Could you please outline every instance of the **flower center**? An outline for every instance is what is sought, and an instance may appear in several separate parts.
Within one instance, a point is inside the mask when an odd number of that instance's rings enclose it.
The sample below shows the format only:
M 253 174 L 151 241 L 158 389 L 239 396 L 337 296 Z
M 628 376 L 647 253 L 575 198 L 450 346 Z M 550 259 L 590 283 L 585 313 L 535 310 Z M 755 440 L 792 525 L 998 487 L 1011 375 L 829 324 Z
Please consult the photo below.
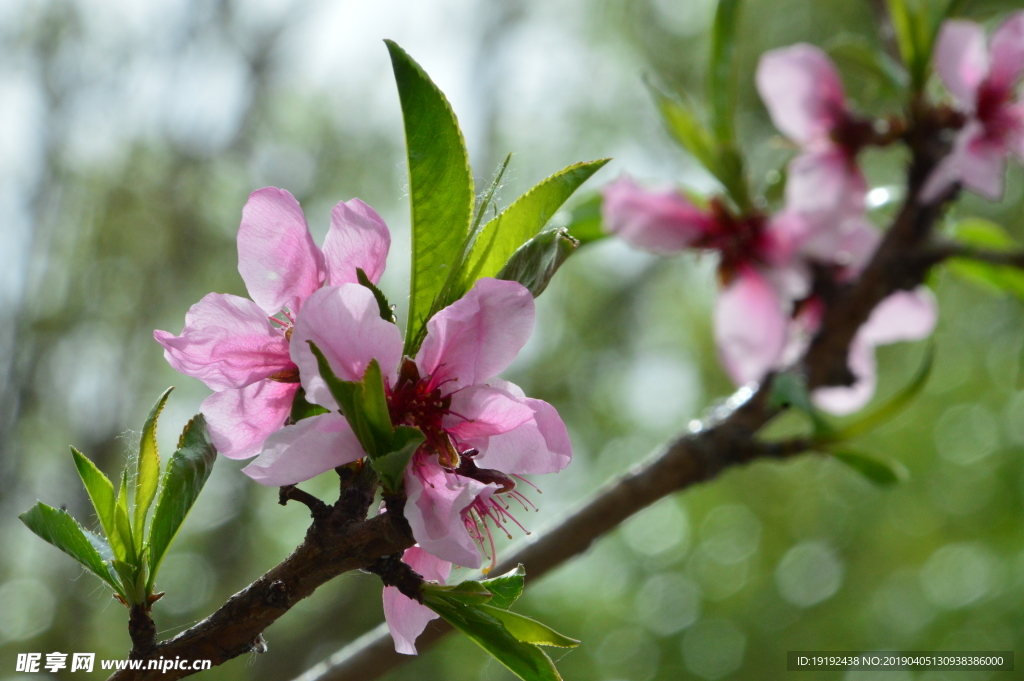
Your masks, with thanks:
M 451 396 L 442 396 L 440 387 L 431 388 L 429 380 L 422 379 L 414 361 L 407 358 L 403 362 L 397 382 L 388 396 L 389 413 L 394 424 L 413 426 L 419 429 L 426 438 L 421 448 L 438 455 L 439 463 L 445 468 L 453 471 L 459 467 L 461 455 L 443 426 L 443 418 L 450 414 Z
M 1012 128 L 1014 123 L 1013 118 L 1005 109 L 1012 92 L 1005 88 L 996 87 L 987 80 L 982 83 L 977 92 L 976 111 L 976 116 L 984 127 L 986 138 L 993 141 L 1001 141 Z
M 720 273 L 724 279 L 729 280 L 744 265 L 752 261 L 762 262 L 766 245 L 765 230 L 766 221 L 763 215 L 756 213 L 740 217 L 734 216 L 720 198 L 713 198 L 710 203 L 710 209 L 715 221 L 715 229 L 704 236 L 696 243 L 698 247 L 717 251 L 721 254 Z

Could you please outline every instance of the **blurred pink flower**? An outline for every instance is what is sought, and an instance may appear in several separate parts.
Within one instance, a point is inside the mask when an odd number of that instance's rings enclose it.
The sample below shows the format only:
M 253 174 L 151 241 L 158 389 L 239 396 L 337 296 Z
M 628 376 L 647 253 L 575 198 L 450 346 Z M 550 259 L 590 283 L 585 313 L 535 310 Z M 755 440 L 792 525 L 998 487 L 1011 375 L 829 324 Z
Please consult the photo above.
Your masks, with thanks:
M 871 139 L 873 131 L 870 123 L 855 116 L 849 111 L 841 81 L 834 65 L 824 51 L 812 45 L 802 43 L 766 52 L 761 58 L 756 73 L 756 86 L 776 127 L 800 147 L 800 152 L 788 165 L 786 187 L 786 207 L 819 221 L 838 222 L 863 213 L 867 185 L 856 161 L 857 152 Z
M 1003 194 L 1006 155 L 1011 152 L 1024 162 L 1024 105 L 1015 99 L 1015 89 L 1024 71 L 1024 10 L 1011 15 L 993 34 L 987 49 L 984 30 L 981 25 L 965 20 L 946 20 L 937 41 L 934 58 L 937 71 L 959 106 L 967 115 L 967 121 L 956 137 L 950 154 L 943 159 L 927 181 L 921 195 L 921 201 L 931 202 L 957 182 L 991 200 L 998 200 Z
M 300 206 L 288 191 L 268 187 L 252 193 L 243 210 L 237 241 L 240 273 L 253 300 L 225 294 L 210 293 L 188 311 L 185 326 L 180 336 L 157 330 L 153 336 L 164 348 L 165 359 L 179 372 L 200 379 L 215 391 L 202 405 L 214 446 L 228 458 L 248 458 L 258 453 L 268 435 L 284 425 L 299 385 L 298 367 L 291 360 L 287 341 L 295 319 L 307 298 L 324 284 L 333 285 L 357 281 L 356 268 L 362 268 L 374 283 L 382 273 L 390 242 L 389 230 L 376 212 L 359 199 L 338 203 L 333 210 L 331 225 L 322 251 L 314 244 Z
M 355 284 L 324 288 L 310 296 L 296 322 L 290 347 L 309 401 L 333 410 L 285 427 L 267 438 L 262 454 L 243 470 L 260 483 L 271 485 L 293 484 L 363 456 L 363 451 L 321 377 L 307 340 L 317 345 L 339 379 L 358 382 L 373 358 L 382 368 L 392 423 L 418 427 L 426 438 L 405 471 L 406 504 L 404 513 L 421 548 L 442 559 L 469 567 L 481 566 L 480 548 L 490 541 L 489 523 L 504 531 L 506 522 L 514 522 L 505 499 L 529 503 L 515 488 L 514 476 L 560 471 L 571 461 L 571 447 L 566 429 L 555 409 L 545 402 L 526 397 L 518 387 L 495 377 L 509 365 L 529 338 L 534 324 L 534 302 L 529 290 L 515 282 L 481 278 L 465 296 L 439 312 L 427 323 L 427 333 L 415 360 L 402 359 L 402 340 L 398 327 L 381 319 L 371 291 Z
M 395 644 L 396 651 L 401 654 L 412 655 L 418 654 L 415 641 L 430 621 L 440 617 L 427 607 L 404 595 L 395 587 L 388 586 L 383 589 L 383 604 L 385 619 Z M 426 580 L 444 585 L 450 573 L 452 564 L 436 557 L 418 546 L 413 546 L 404 552 L 402 560 Z

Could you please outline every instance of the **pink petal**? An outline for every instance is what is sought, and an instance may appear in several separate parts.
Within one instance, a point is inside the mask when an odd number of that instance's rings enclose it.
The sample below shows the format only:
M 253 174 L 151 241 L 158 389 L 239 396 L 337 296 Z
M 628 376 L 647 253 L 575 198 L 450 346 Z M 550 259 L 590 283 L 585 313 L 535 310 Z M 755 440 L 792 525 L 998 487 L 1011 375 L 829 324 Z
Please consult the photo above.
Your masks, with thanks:
M 912 291 L 897 291 L 879 303 L 858 332 L 858 336 L 871 345 L 881 345 L 904 341 L 915 341 L 928 337 L 934 329 L 938 315 L 938 307 L 934 295 L 928 287 L 921 286 Z
M 476 385 L 451 394 L 451 410 L 454 414 L 445 418 L 444 429 L 461 440 L 490 436 L 508 432 L 533 418 L 533 411 L 520 400 L 504 390 L 486 385 Z
M 260 308 L 250 300 L 230 295 L 210 293 L 190 308 L 185 318 L 185 326 L 181 335 L 177 337 L 165 331 L 155 330 L 154 337 L 165 349 L 164 356 L 171 366 L 181 373 L 200 379 L 212 389 L 219 390 L 244 387 L 278 372 L 293 367 L 288 351 L 288 345 L 282 330 L 274 327 Z
M 943 23 L 934 52 L 935 67 L 946 87 L 964 109 L 974 110 L 977 90 L 989 71 L 989 61 L 984 30 L 980 25 L 973 22 L 961 20 L 949 20 Z
M 559 472 L 571 462 L 572 449 L 566 427 L 554 407 L 544 401 L 525 397 L 515 384 L 495 379 L 490 382 L 495 388 L 501 388 L 531 410 L 531 417 L 513 429 L 492 435 L 466 439 L 466 444 L 479 450 L 476 462 L 480 467 L 498 470 L 508 474 L 539 474 Z
M 398 653 L 410 655 L 418 654 L 415 645 L 415 641 L 430 621 L 440 617 L 428 608 L 405 596 L 396 587 L 385 587 L 383 591 L 384 614 Z M 451 563 L 439 559 L 417 546 L 413 546 L 405 551 L 402 559 L 426 580 L 445 584 L 451 569 Z
M 826 137 L 847 109 L 843 87 L 834 65 L 824 51 L 812 45 L 801 43 L 789 47 L 773 50 L 762 55 L 756 71 L 756 86 L 776 127 L 793 141 L 804 144 Z
M 380 317 L 378 304 L 370 290 L 358 284 L 347 284 L 336 287 L 326 287 L 313 294 L 307 301 L 294 326 L 290 344 L 292 360 L 298 365 L 307 401 L 333 409 L 338 408 L 319 372 L 317 361 L 307 341 L 314 342 L 327 359 L 336 376 L 344 381 L 361 381 L 371 359 L 377 359 L 386 380 L 392 381 L 402 355 L 403 342 L 398 327 Z
M 715 337 L 725 369 L 735 383 L 740 385 L 761 380 L 769 370 L 776 368 L 785 346 L 787 335 L 787 316 L 776 291 L 763 276 L 750 267 L 741 272 L 727 288 L 720 292 L 716 304 L 714 316 Z
M 818 262 L 835 264 L 844 267 L 844 278 L 850 278 L 860 272 L 873 255 L 881 238 L 881 233 L 863 215 L 846 220 L 833 229 L 821 229 L 803 245 L 802 251 L 804 255 Z
M 415 538 L 422 548 L 441 559 L 470 568 L 478 568 L 481 563 L 481 556 L 477 546 L 465 526 L 462 513 L 476 498 L 486 491 L 496 489 L 495 485 L 488 485 L 447 472 L 433 459 L 416 460 L 406 469 L 405 480 L 407 499 L 405 514 Z
M 371 282 L 377 283 L 384 271 L 390 244 L 390 233 L 385 223 L 375 210 L 359 199 L 353 199 L 347 202 L 339 202 L 331 212 L 331 226 L 324 243 L 323 252 L 327 267 L 329 285 L 335 286 L 347 283 L 358 283 L 356 269 L 361 267 Z
M 270 187 L 254 191 L 243 209 L 237 240 L 239 259 L 239 271 L 253 300 L 270 316 L 286 308 L 295 313 L 299 311 L 304 300 L 321 286 L 325 278 L 325 269 L 323 256 L 312 240 L 300 205 L 288 191 Z
M 218 451 L 229 458 L 240 459 L 252 457 L 259 453 L 266 438 L 272 433 L 282 428 L 290 413 L 294 397 L 299 384 L 263 380 L 240 389 L 230 389 L 212 394 L 201 404 L 201 411 L 206 418 L 211 440 Z
M 261 454 L 241 471 L 257 482 L 269 486 L 280 486 L 300 483 L 339 466 L 357 461 L 365 455 L 362 448 L 344 416 L 335 411 L 304 419 L 293 425 L 286 426 L 266 438 Z
M 651 192 L 641 189 L 629 177 L 623 177 L 603 189 L 602 217 L 605 230 L 620 237 L 634 247 L 657 253 L 673 253 L 691 247 L 698 238 L 714 230 L 714 220 L 710 215 L 702 211 L 676 191 Z
M 805 151 L 793 159 L 788 165 L 786 188 L 786 210 L 805 214 L 818 222 L 826 224 L 862 214 L 867 190 L 866 182 L 858 167 L 850 161 L 845 152 L 837 146 L 830 145 L 814 151 Z
M 954 184 L 960 182 L 969 189 L 993 201 L 1000 199 L 1003 193 L 1005 169 L 1005 157 L 1007 150 L 1005 144 L 987 137 L 981 123 L 972 120 L 958 134 L 952 150 L 938 165 L 926 182 L 921 192 L 921 202 L 928 203 L 934 201 Z
M 876 386 L 876 366 L 873 347 L 858 337 L 852 342 L 848 359 L 848 365 L 856 380 L 852 386 L 843 386 L 820 388 L 814 391 L 812 395 L 813 402 L 820 408 L 833 414 L 842 416 L 859 411 L 870 401 Z
M 529 291 L 517 282 L 484 278 L 477 281 L 469 292 L 431 318 L 427 324 L 427 334 L 415 360 L 422 377 L 430 376 L 430 387 L 440 387 L 444 394 L 484 382 L 498 375 L 513 361 L 532 333 L 535 316 L 534 300 Z
M 816 404 L 830 412 L 840 415 L 852 413 L 859 410 L 870 401 L 876 387 L 876 367 L 873 350 L 877 345 L 890 344 L 895 342 L 921 340 L 931 334 L 937 321 L 938 309 L 933 293 L 926 287 L 922 286 L 912 291 L 899 291 L 884 299 L 872 312 L 869 318 L 859 330 L 851 346 L 848 364 L 857 381 L 851 386 L 822 388 L 815 391 L 813 396 Z
M 994 32 L 991 39 L 991 57 L 990 84 L 1001 90 L 1010 91 L 1024 73 L 1024 11 L 1018 11 L 1006 19 Z

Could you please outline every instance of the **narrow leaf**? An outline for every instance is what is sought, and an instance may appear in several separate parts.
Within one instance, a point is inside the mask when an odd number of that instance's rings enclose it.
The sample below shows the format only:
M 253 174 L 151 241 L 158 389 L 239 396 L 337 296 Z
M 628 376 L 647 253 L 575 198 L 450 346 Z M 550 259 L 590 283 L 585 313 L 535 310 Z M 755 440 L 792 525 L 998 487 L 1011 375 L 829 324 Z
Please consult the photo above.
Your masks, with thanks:
M 996 294 L 1009 293 L 1024 302 L 1024 272 L 1015 267 L 982 262 L 966 258 L 954 258 L 947 261 L 947 269 L 956 276 L 962 279 Z M 968 245 L 1000 251 L 1008 251 L 1019 247 L 1016 242 L 999 224 L 980 218 L 972 218 L 959 222 L 954 229 L 956 240 Z
M 844 32 L 829 42 L 827 50 L 833 60 L 863 72 L 868 78 L 875 82 L 886 92 L 891 95 L 897 95 L 903 92 L 909 84 L 909 76 L 906 70 L 889 56 L 859 35 Z
M 525 568 L 521 564 L 514 569 L 497 577 L 485 580 L 481 583 L 493 596 L 489 604 L 495 607 L 507 610 L 522 593 L 525 583 Z
M 651 90 L 668 130 L 675 140 L 711 173 L 717 177 L 719 174 L 717 144 L 711 133 L 702 122 L 699 116 L 692 106 L 667 96 L 652 86 Z
M 49 543 L 66 553 L 99 577 L 116 591 L 121 594 L 121 588 L 97 549 L 88 538 L 84 529 L 66 511 L 55 509 L 39 501 L 32 509 L 18 516 L 30 530 Z
M 550 659 L 538 646 L 517 640 L 497 618 L 475 606 L 450 601 L 442 597 L 429 597 L 425 595 L 425 602 L 431 609 L 489 653 L 497 660 L 524 681 L 560 681 L 561 678 Z
M 498 279 L 516 281 L 528 288 L 536 299 L 546 288 L 556 272 L 570 255 L 579 247 L 579 242 L 575 239 L 564 228 L 542 232 L 525 243 L 510 257 L 508 261 L 494 277 Z
M 911 381 L 898 392 L 879 406 L 843 426 L 832 436 L 835 441 L 848 440 L 868 433 L 894 418 L 904 411 L 911 402 L 921 393 L 927 382 L 934 365 L 935 346 L 933 341 L 928 346 L 923 360 Z
M 152 408 L 143 426 L 137 463 L 137 470 L 134 499 L 135 503 L 133 521 L 134 541 L 137 552 L 141 551 L 143 543 L 146 517 L 157 491 L 160 473 L 160 460 L 156 437 L 157 426 L 159 417 L 173 388 L 172 386 L 162 394 Z
M 210 475 L 216 456 L 216 451 L 210 440 L 204 416 L 199 414 L 186 424 L 178 443 L 177 449 L 171 458 L 164 473 L 162 485 L 150 528 L 148 546 L 149 577 L 146 592 L 151 592 L 159 566 L 167 550 Z
M 883 486 L 889 486 L 900 482 L 908 477 L 906 469 L 897 463 L 884 461 L 875 457 L 858 451 L 848 450 L 838 450 L 829 452 L 833 457 L 841 461 L 874 483 Z
M 366 419 L 379 446 L 378 451 L 384 453 L 390 443 L 394 431 L 386 399 L 384 384 L 381 369 L 376 359 L 372 359 L 364 373 L 361 386 L 361 408 L 366 415 Z
M 834 437 L 834 428 L 823 417 L 811 400 L 804 377 L 791 372 L 784 372 L 775 375 L 772 379 L 771 392 L 769 398 L 771 405 L 778 408 L 792 407 L 803 413 L 810 419 L 814 432 L 815 439 L 824 440 L 829 440 Z
M 381 318 L 394 324 L 398 323 L 391 305 L 381 290 L 374 284 L 369 279 L 362 268 L 357 268 L 357 278 L 359 283 L 370 290 L 373 294 L 378 305 Z
M 517 199 L 500 214 L 484 226 L 471 249 L 462 286 L 463 291 L 468 290 L 475 281 L 483 277 L 493 277 L 503 268 L 515 252 L 542 229 L 571 195 L 598 170 L 611 159 L 600 160 L 572 165 L 545 179 Z
M 115 528 L 115 495 L 112 483 L 103 472 L 99 470 L 94 463 L 73 447 L 71 447 L 74 462 L 92 503 L 104 533 L 111 541 L 112 550 L 120 558 L 124 558 L 124 547 L 119 544 L 119 537 Z M 116 545 L 118 550 L 112 549 Z
M 289 419 L 289 423 L 293 424 L 306 418 L 328 412 L 329 410 L 324 407 L 310 403 L 306 400 L 304 388 L 299 387 L 293 400 Z
M 129 513 L 128 498 L 128 472 L 127 467 L 122 472 L 121 481 L 115 503 L 115 530 L 119 540 L 124 548 L 124 560 L 132 563 L 136 562 L 137 551 L 134 542 Z
M 445 282 L 469 232 L 475 200 L 473 180 L 463 137 L 456 118 L 446 98 L 418 64 L 394 42 L 387 40 L 402 109 L 406 136 L 412 221 L 412 265 L 408 321 L 406 333 L 406 355 L 414 354 L 412 343 L 427 320 L 428 312 Z
M 711 105 L 713 132 L 720 144 L 731 145 L 735 140 L 736 85 L 735 71 L 736 36 L 741 4 L 740 0 L 719 0 L 713 25 L 711 53 L 707 83 L 708 91 L 707 98 Z
M 482 611 L 500 620 L 510 634 L 521 642 L 549 646 L 571 648 L 578 646 L 580 641 L 562 635 L 545 625 L 528 617 L 486 604 L 476 606 Z

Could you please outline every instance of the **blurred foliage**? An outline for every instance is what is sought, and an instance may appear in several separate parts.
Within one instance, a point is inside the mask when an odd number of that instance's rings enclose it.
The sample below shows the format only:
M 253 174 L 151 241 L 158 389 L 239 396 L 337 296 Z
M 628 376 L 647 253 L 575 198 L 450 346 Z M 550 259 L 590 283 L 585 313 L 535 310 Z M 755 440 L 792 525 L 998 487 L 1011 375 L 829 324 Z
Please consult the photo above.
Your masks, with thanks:
M 0 204 L 5 208 L 0 349 L 0 679 L 12 678 L 17 652 L 95 651 L 100 658 L 123 657 L 130 648 L 123 609 L 69 560 L 30 534 L 15 517 L 38 499 L 87 519 L 88 501 L 67 461 L 68 443 L 88 452 L 109 475 L 138 444 L 131 430 L 166 385 L 179 385 L 159 433 L 165 450 L 208 391 L 166 367 L 151 330 L 180 331 L 187 308 L 209 291 L 245 294 L 235 267 L 234 235 L 247 192 L 267 184 L 286 187 L 301 200 L 315 235 L 323 236 L 332 203 L 358 195 L 379 210 L 396 233 L 392 261 L 381 288 L 405 313 L 408 219 L 399 107 L 381 38 L 394 38 L 415 55 L 449 95 L 466 131 L 474 168 L 494 168 L 510 149 L 516 152 L 502 194 L 514 197 L 555 169 L 583 158 L 616 157 L 587 187 L 594 188 L 623 172 L 706 190 L 715 183 L 670 141 L 641 75 L 673 94 L 702 92 L 714 6 L 706 0 L 541 0 L 343 3 L 20 0 L 0 4 Z M 837 461 L 814 456 L 748 466 L 653 506 L 560 571 L 529 587 L 517 607 L 584 643 L 555 660 L 566 679 L 776 679 L 789 649 L 1010 649 L 1024 639 L 1024 316 L 1018 303 L 941 272 L 934 280 L 942 307 L 934 370 L 924 392 L 905 413 L 855 444 L 906 466 L 909 481 L 879 489 Z M 542 481 L 541 513 L 519 518 L 537 532 L 731 392 L 710 339 L 713 262 L 691 256 L 658 261 L 605 239 L 573 254 L 539 301 L 536 336 L 507 377 L 556 406 L 570 427 L 576 458 L 567 471 Z M 221 459 L 161 571 L 155 618 L 163 637 L 189 626 L 286 555 L 302 537 L 309 515 L 237 473 L 242 463 Z M 762 51 L 801 40 L 829 46 L 840 36 L 878 47 L 871 2 L 749 0 L 736 28 L 738 135 L 756 189 L 772 183 L 790 152 L 776 138 L 753 88 L 753 69 Z M 244 657 L 205 674 L 209 679 L 288 679 L 382 621 L 378 578 L 356 572 L 333 581 L 268 630 L 269 653 Z M 455 636 L 390 678 L 500 681 L 510 676 L 469 641 Z M 967 196 L 952 219 L 981 216 L 1024 240 L 1024 177 L 1015 167 L 999 205 Z M 850 60 L 840 62 L 848 90 L 862 111 L 896 111 L 894 92 Z M 925 350 L 920 346 L 894 346 L 880 349 L 880 399 L 908 384 Z M 904 159 L 899 151 L 871 152 L 863 159 L 872 184 L 897 197 Z M 977 0 L 965 12 L 987 20 L 1016 5 L 1010 0 Z M 329 498 L 335 482 L 324 475 L 303 487 Z M 931 673 L 890 677 L 936 681 L 952 677 Z M 883 222 L 894 206 L 881 200 L 876 215 Z M 836 671 L 805 678 L 859 679 Z

